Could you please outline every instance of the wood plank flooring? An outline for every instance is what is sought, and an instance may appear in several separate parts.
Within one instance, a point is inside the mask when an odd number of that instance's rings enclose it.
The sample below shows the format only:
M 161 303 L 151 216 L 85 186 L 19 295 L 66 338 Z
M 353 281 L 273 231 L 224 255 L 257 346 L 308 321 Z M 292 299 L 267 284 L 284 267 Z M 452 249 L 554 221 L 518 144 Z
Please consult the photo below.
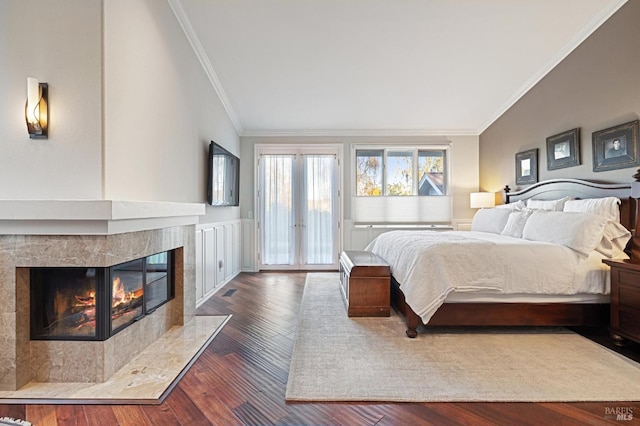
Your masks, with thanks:
M 223 288 L 198 310 L 199 314 L 233 314 L 232 318 L 161 405 L 150 406 L 120 405 L 0 405 L 0 416 L 25 419 L 38 426 L 59 425 L 152 425 L 157 426 L 192 425 L 515 425 L 565 425 L 640 424 L 640 403 L 403 403 L 399 404 L 347 403 L 286 403 L 284 398 L 299 309 L 306 273 L 274 273 L 241 274 Z M 617 408 L 631 408 L 639 420 L 623 421 L 608 418 L 608 412 Z M 605 330 L 576 330 L 591 338 L 609 345 Z M 623 350 L 628 357 L 640 360 L 640 350 L 636 345 Z

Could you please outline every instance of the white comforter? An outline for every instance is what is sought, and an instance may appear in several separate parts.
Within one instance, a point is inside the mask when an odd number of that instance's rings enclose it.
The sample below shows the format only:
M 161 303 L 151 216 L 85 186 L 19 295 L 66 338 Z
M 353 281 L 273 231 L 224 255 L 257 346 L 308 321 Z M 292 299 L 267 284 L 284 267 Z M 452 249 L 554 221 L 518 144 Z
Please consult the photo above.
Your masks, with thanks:
M 434 231 L 390 231 L 379 236 L 365 249 L 378 255 L 390 264 L 391 272 L 400 285 L 407 303 L 422 319 L 425 325 L 451 292 L 494 292 L 498 294 L 558 294 L 567 295 L 583 293 L 605 294 L 609 292 L 608 268 L 601 261 L 603 257 L 595 252 L 585 260 L 575 252 L 564 246 L 543 242 L 538 242 L 483 232 L 463 231 L 442 232 Z

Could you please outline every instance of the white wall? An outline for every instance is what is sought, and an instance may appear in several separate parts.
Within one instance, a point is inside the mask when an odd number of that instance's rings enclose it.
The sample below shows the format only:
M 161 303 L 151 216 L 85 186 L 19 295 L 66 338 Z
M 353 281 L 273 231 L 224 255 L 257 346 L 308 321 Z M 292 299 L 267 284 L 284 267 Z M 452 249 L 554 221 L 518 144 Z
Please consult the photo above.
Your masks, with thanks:
M 239 138 L 201 66 L 167 2 L 154 0 L 24 0 L 16 1 L 0 0 L 0 144 L 0 199 L 110 199 L 187 202 L 206 202 L 207 151 L 210 140 L 215 140 L 233 153 L 239 154 Z M 50 136 L 48 140 L 29 140 L 24 120 L 24 104 L 26 100 L 26 79 L 30 75 L 50 84 Z M 239 208 L 209 208 L 201 223 L 239 218 Z
M 344 144 L 344 155 L 342 168 L 344 193 L 343 200 L 344 204 L 343 209 L 345 221 L 351 219 L 351 189 L 352 173 L 351 145 L 356 144 L 385 144 L 389 145 L 416 144 L 432 144 L 451 143 L 451 186 L 453 201 L 452 220 L 470 220 L 475 212 L 469 208 L 469 193 L 478 190 L 479 180 L 479 136 L 459 136 L 367 137 L 356 137 L 241 137 L 241 160 L 245 166 L 240 178 L 241 188 L 240 201 L 242 218 L 248 218 L 248 212 L 253 211 L 255 197 L 254 184 L 255 180 L 254 159 L 254 148 L 256 144 L 337 144 Z
M 102 113 L 101 82 L 101 0 L 58 0 L 54 1 L 22 0 L 16 1 L 0 0 L 0 199 L 102 199 L 102 144 L 101 121 Z M 32 140 L 28 138 L 24 116 L 26 97 L 26 80 L 29 75 L 49 84 L 50 104 L 49 140 Z
M 452 144 L 451 183 L 452 187 L 453 205 L 452 219 L 454 222 L 461 221 L 470 221 L 477 210 L 470 208 L 469 192 L 476 192 L 479 188 L 479 136 L 452 136 L 448 138 Z
M 106 164 L 105 185 L 107 198 L 120 199 L 196 202 L 206 202 L 206 176 L 208 144 L 213 139 L 235 154 L 239 154 L 239 138 L 182 30 L 167 2 L 154 0 L 107 0 L 105 4 L 105 110 Z M 201 223 L 239 218 L 239 208 L 209 208 Z

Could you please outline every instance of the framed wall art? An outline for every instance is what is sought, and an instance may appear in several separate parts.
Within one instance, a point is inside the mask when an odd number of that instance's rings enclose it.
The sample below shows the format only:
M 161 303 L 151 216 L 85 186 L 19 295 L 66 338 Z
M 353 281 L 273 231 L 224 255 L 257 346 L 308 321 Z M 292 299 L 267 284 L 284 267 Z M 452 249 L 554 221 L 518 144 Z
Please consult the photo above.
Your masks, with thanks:
M 592 133 L 593 153 L 593 171 L 598 172 L 640 166 L 638 130 L 639 132 L 639 120 L 626 123 Z
M 538 180 L 538 164 L 537 166 L 538 148 L 533 149 L 517 153 L 515 157 L 516 165 L 516 185 L 526 185 L 536 183 Z
M 553 170 L 580 165 L 580 150 L 579 129 L 575 128 L 553 136 L 548 137 L 546 141 L 547 153 L 547 170 Z

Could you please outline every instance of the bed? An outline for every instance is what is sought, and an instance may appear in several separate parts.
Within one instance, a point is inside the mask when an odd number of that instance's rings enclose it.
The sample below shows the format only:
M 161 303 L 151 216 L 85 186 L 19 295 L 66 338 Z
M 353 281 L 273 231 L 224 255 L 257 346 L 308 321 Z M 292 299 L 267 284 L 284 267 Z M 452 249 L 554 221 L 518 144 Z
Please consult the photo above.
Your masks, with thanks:
M 609 307 L 609 268 L 601 262 L 603 258 L 627 256 L 636 257 L 637 245 L 635 233 L 638 209 L 636 200 L 629 197 L 631 184 L 606 184 L 574 179 L 554 179 L 532 185 L 523 190 L 512 193 L 505 187 L 505 206 L 481 213 L 478 217 L 485 215 L 485 224 L 474 216 L 474 231 L 422 231 L 418 232 L 394 231 L 380 235 L 366 248 L 390 263 L 392 276 L 392 304 L 406 318 L 407 336 L 416 337 L 419 326 L 504 326 L 508 325 L 563 326 L 601 325 L 608 323 Z M 488 232 L 483 226 L 491 228 L 497 216 L 506 217 L 517 211 L 526 211 L 527 239 L 514 234 L 501 235 L 500 230 Z M 585 205 L 601 204 L 613 198 L 621 201 L 615 204 L 615 220 L 597 218 L 593 215 L 580 213 Z M 548 212 L 548 207 L 561 200 L 571 200 L 572 213 Z M 579 237 L 559 244 L 554 240 L 575 224 Z M 600 231 L 624 245 L 610 248 L 611 238 L 601 238 Z M 501 221 L 497 227 L 506 231 L 505 223 Z M 597 238 L 597 251 L 590 247 Z M 546 234 L 536 239 L 536 232 Z M 618 238 L 624 231 L 627 238 Z M 527 203 L 536 209 L 526 208 Z

